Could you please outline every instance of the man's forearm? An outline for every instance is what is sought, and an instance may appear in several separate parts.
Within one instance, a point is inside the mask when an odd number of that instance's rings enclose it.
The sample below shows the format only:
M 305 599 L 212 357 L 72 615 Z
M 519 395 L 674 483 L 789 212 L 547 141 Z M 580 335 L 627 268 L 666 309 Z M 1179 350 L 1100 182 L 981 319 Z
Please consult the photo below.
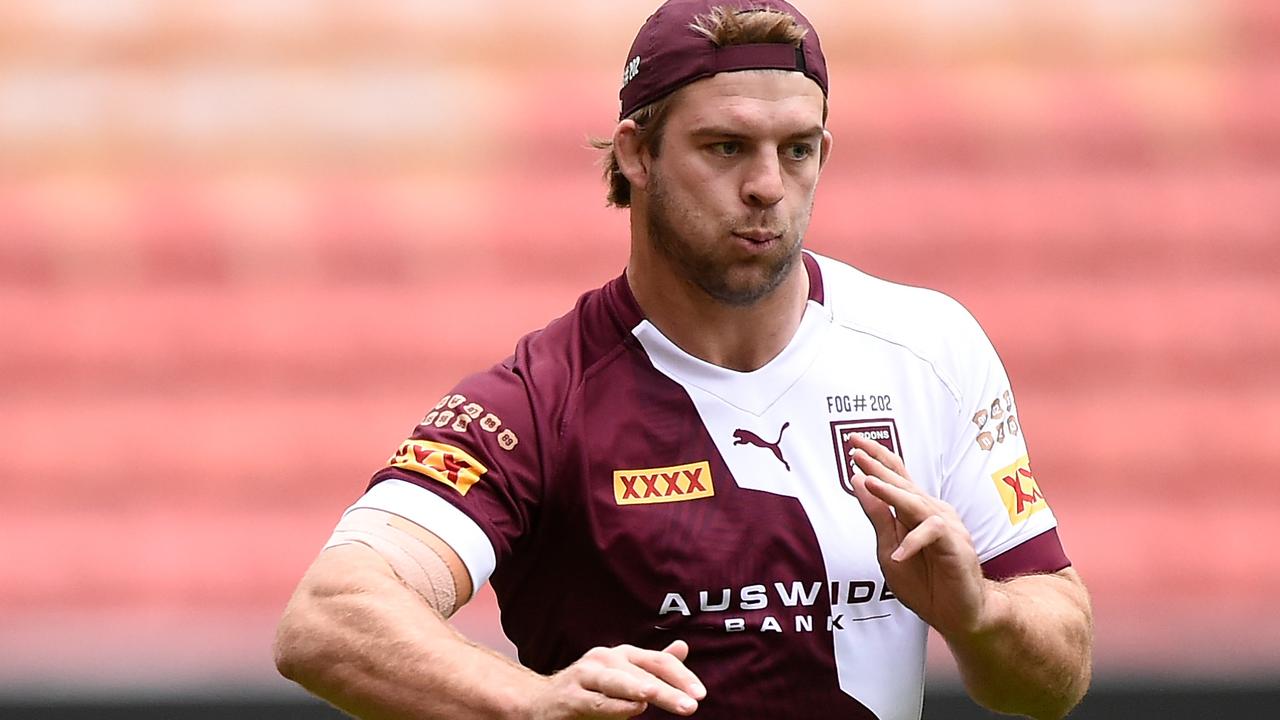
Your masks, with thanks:
M 1057 574 L 1025 576 L 990 585 L 988 622 L 971 634 L 946 638 L 956 659 L 969 694 L 979 703 L 999 712 L 1027 715 L 1043 720 L 1062 717 L 1081 700 L 1091 678 L 1092 619 L 1088 595 L 1075 570 L 1068 569 Z
M 360 718 L 499 718 L 516 716 L 520 701 L 528 697 L 543 678 L 501 656 L 470 643 L 451 629 L 420 597 L 402 585 L 394 576 L 369 569 L 371 551 L 356 544 L 327 550 L 300 585 L 281 622 L 276 645 L 277 664 L 283 674 L 339 708 Z

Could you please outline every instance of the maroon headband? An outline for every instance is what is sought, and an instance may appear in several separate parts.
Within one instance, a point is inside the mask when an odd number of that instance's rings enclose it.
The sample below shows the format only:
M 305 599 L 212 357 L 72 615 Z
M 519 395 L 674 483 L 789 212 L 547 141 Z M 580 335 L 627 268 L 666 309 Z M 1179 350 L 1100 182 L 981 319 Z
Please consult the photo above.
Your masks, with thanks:
M 825 96 L 828 91 L 827 70 L 816 31 L 807 19 L 785 0 L 667 0 L 641 27 L 628 54 L 619 95 L 621 103 L 620 119 L 696 80 L 723 72 L 757 69 L 781 69 L 801 72 L 818 84 Z M 770 9 L 787 13 L 808 31 L 798 47 L 785 43 L 738 45 L 719 48 L 705 36 L 689 27 L 700 16 L 709 15 L 715 7 L 744 11 Z

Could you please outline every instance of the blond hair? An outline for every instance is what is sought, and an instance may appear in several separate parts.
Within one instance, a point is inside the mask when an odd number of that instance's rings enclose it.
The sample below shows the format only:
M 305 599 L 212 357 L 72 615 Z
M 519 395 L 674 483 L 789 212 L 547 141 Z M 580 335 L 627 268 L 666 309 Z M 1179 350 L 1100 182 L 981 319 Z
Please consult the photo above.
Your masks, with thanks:
M 735 9 L 716 7 L 707 15 L 697 17 L 688 27 L 705 36 L 718 47 L 763 43 L 786 43 L 799 47 L 807 31 L 791 14 L 771 9 Z M 635 121 L 641 146 L 647 148 L 652 156 L 657 156 L 660 150 L 662 133 L 674 93 L 637 109 L 625 118 Z M 602 160 L 604 178 L 608 186 L 607 205 L 623 208 L 629 207 L 631 202 L 631 184 L 620 169 L 611 138 L 590 138 L 591 146 L 604 152 Z M 827 108 L 824 99 L 823 119 L 825 123 Z

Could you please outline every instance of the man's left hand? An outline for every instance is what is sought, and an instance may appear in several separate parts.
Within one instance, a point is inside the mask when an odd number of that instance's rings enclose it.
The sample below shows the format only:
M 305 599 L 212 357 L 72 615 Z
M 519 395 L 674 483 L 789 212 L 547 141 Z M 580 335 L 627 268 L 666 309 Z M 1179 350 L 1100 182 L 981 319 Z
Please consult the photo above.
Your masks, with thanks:
M 970 534 L 953 507 L 940 499 L 927 495 L 910 479 L 901 458 L 879 443 L 854 434 L 854 461 L 864 474 L 855 474 L 853 481 L 856 496 L 875 530 L 879 563 L 888 585 L 897 598 L 946 637 L 977 633 L 984 627 L 990 595 Z

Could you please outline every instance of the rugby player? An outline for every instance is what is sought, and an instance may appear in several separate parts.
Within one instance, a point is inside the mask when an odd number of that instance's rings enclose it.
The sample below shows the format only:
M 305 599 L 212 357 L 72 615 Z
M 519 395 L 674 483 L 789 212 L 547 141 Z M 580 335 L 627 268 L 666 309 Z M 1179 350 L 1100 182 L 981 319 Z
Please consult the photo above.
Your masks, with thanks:
M 1089 682 L 1092 635 L 1089 596 L 1062 549 L 1054 516 L 1033 474 L 1006 373 L 981 328 L 962 307 L 939 293 L 889 283 L 802 248 L 820 173 L 833 147 L 826 127 L 828 76 L 817 32 L 795 8 L 780 0 L 670 0 L 643 24 L 624 63 L 620 121 L 606 142 L 609 200 L 631 214 L 631 257 L 619 278 L 582 296 L 571 312 L 521 340 L 511 358 L 461 381 L 434 406 L 346 513 L 291 599 L 279 628 L 275 652 L 280 672 L 349 713 L 368 718 L 611 718 L 683 716 L 706 718 L 920 718 L 927 627 L 945 637 L 974 700 L 998 712 L 1060 718 L 1080 700 Z M 486 582 L 491 582 L 519 663 L 469 643 L 445 621 Z

